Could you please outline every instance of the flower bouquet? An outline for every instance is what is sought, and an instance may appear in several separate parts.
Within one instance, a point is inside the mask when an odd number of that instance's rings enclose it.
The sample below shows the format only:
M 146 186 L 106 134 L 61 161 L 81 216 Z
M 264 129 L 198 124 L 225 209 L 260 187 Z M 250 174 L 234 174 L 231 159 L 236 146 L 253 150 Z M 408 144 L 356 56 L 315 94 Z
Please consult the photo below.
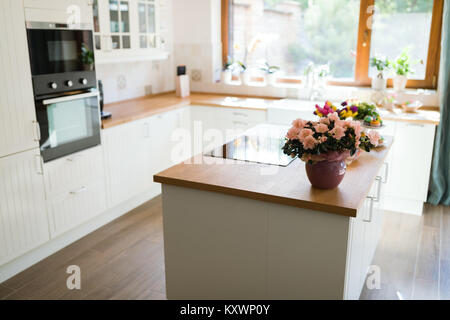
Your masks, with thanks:
M 306 171 L 311 184 L 315 187 L 323 189 L 332 189 L 337 187 L 341 183 L 346 171 L 346 160 L 352 160 L 360 149 L 364 150 L 368 152 L 382 143 L 382 139 L 377 131 L 371 131 L 367 136 L 364 132 L 360 122 L 340 119 L 338 112 L 333 112 L 322 118 L 317 122 L 298 119 L 294 121 L 286 136 L 286 142 L 282 149 L 284 153 L 293 157 L 298 157 L 306 163 Z
M 316 104 L 314 114 L 320 117 L 325 117 L 332 113 L 336 112 L 339 116 L 339 119 L 344 120 L 350 118 L 354 120 L 359 120 L 363 122 L 365 126 L 372 127 L 382 127 L 383 122 L 379 114 L 377 113 L 375 105 L 353 99 L 342 102 L 340 109 L 334 105 L 330 101 L 326 101 L 324 107 L 317 106 Z

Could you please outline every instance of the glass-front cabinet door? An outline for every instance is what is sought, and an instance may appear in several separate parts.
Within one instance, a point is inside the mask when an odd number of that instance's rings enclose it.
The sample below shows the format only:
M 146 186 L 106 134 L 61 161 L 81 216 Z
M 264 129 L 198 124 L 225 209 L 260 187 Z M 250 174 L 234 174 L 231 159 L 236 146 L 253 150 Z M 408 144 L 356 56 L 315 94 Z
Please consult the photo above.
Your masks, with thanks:
M 155 0 L 138 0 L 138 6 L 139 32 L 139 47 L 142 49 L 152 48 L 156 48 L 156 25 L 155 4 Z
M 93 0 L 93 14 L 94 40 L 96 52 L 96 60 L 100 63 L 111 59 L 119 61 L 121 58 L 126 59 L 130 57 L 136 57 L 146 59 L 164 59 L 168 55 L 163 49 L 164 40 L 160 33 L 159 20 L 159 14 L 160 0 Z

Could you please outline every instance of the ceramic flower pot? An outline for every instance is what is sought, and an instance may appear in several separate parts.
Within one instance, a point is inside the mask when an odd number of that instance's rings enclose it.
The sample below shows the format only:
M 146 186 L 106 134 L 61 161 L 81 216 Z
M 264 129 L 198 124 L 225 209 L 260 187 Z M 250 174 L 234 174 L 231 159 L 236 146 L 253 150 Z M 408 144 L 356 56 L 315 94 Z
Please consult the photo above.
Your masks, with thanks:
M 310 182 L 313 187 L 321 189 L 333 189 L 337 187 L 342 181 L 344 177 L 346 170 L 346 164 L 344 160 L 340 160 L 336 161 L 321 161 L 313 164 L 307 163 L 305 165 L 307 175 Z
M 249 71 L 245 71 L 240 74 L 241 83 L 244 85 L 248 85 L 250 82 L 251 75 Z
M 227 84 L 231 83 L 232 79 L 232 71 L 227 69 L 228 70 L 224 70 L 221 75 L 221 82 L 225 84 Z
M 276 85 L 278 79 L 278 75 L 275 71 L 275 73 L 267 74 L 266 79 L 267 79 L 267 83 L 269 86 L 273 86 Z
M 401 91 L 405 90 L 406 85 L 408 80 L 407 76 L 401 75 L 395 75 L 393 79 L 393 86 L 395 91 Z
M 387 86 L 387 79 L 383 78 L 382 78 L 377 77 L 372 79 L 372 89 L 379 91 L 381 91 L 386 90 Z

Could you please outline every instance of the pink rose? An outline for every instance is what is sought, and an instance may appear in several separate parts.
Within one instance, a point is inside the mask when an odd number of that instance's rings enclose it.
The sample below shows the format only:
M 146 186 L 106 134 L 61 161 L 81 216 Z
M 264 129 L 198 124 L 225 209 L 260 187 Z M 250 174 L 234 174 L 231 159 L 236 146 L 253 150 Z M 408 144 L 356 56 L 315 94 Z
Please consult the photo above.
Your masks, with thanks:
M 363 130 L 363 129 L 360 122 L 356 121 L 351 121 L 350 126 L 350 127 L 354 129 L 355 133 L 356 136 L 360 136 Z
M 345 127 L 346 123 L 346 121 L 338 119 L 339 120 L 335 120 L 335 126 Z
M 324 117 L 320 118 L 319 122 L 326 125 L 329 125 L 330 123 L 329 119 L 327 117 Z
M 343 137 L 345 136 L 345 128 L 338 126 L 337 126 L 332 130 L 330 132 L 333 136 L 335 139 L 339 140 Z
M 318 142 L 312 135 L 310 135 L 306 137 L 303 142 L 303 146 L 305 150 L 312 149 L 315 147 Z
M 328 119 L 331 121 L 335 121 L 340 120 L 339 116 L 337 112 L 332 112 L 334 113 L 330 113 L 328 116 Z
M 328 131 L 328 126 L 325 124 L 318 124 L 314 126 L 315 131 L 318 133 L 324 133 Z
M 328 138 L 326 136 L 322 136 L 318 138 L 319 142 L 319 143 L 323 143 L 327 141 Z
M 287 133 L 286 138 L 290 139 L 288 140 L 292 140 L 296 139 L 299 133 L 299 129 L 298 129 L 294 127 L 292 127 L 292 129 L 291 127 Z
M 298 129 L 303 129 L 305 126 L 307 122 L 307 121 L 301 119 L 297 119 L 292 122 L 292 126 Z
M 301 142 L 305 142 L 304 141 L 307 137 L 312 136 L 314 132 L 310 129 L 302 129 L 299 134 L 298 137 L 298 138 Z
M 371 130 L 368 134 L 369 139 L 371 144 L 373 144 L 376 148 L 379 145 L 380 135 L 376 130 Z

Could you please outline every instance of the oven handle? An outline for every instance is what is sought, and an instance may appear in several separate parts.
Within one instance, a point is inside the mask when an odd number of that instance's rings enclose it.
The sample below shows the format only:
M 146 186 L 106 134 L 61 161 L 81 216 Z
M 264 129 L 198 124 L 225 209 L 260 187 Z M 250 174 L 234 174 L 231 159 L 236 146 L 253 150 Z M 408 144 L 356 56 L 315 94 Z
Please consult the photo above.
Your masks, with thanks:
M 64 102 L 81 99 L 96 96 L 100 95 L 99 94 L 98 92 L 92 92 L 88 93 L 74 95 L 61 97 L 50 99 L 43 100 L 42 104 L 44 105 L 48 105 L 56 103 Z

